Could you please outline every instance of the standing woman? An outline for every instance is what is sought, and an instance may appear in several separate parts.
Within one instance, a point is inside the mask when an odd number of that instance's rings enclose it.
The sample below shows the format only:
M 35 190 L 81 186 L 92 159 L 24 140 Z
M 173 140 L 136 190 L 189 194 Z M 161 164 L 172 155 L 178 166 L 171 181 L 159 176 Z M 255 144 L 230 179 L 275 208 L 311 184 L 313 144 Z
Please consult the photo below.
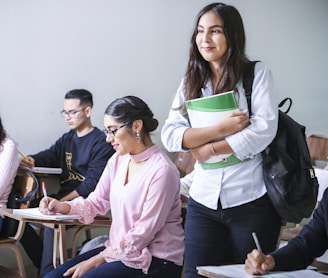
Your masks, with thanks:
M 276 135 L 278 115 L 277 103 L 270 70 L 262 63 L 256 63 L 252 97 L 252 115 L 247 116 L 247 102 L 242 83 L 243 70 L 249 61 L 245 53 L 245 35 L 242 19 L 238 11 L 232 6 L 221 3 L 213 3 L 203 8 L 198 15 L 191 40 L 189 58 L 186 73 L 179 87 L 167 120 L 162 128 L 162 141 L 167 150 L 172 152 L 183 151 L 191 151 L 196 161 L 194 178 L 190 190 L 185 228 L 185 278 L 198 277 L 196 267 L 202 265 L 217 265 L 223 263 L 243 263 L 247 255 L 255 246 L 251 232 L 256 232 L 264 253 L 275 250 L 280 228 L 281 221 L 267 194 L 262 174 L 262 162 L 261 153 L 269 144 Z M 220 123 L 204 128 L 192 128 L 185 107 L 185 101 L 222 93 L 234 90 L 240 112 L 233 112 Z M 217 169 L 204 169 L 201 164 L 213 155 L 233 153 L 239 159 L 233 164 L 227 165 L 223 159 Z M 224 139 L 215 141 L 219 137 Z
M 91 223 L 97 214 L 105 215 L 111 209 L 112 221 L 108 240 L 104 247 L 97 248 L 68 261 L 51 272 L 44 277 L 87 277 L 102 278 L 134 277 L 179 278 L 182 270 L 184 247 L 184 235 L 182 227 L 179 173 L 173 162 L 152 141 L 150 133 L 156 129 L 158 124 L 147 104 L 137 97 L 131 96 L 115 99 L 107 108 L 104 117 L 105 133 L 107 137 L 107 142 L 111 143 L 116 152 L 109 160 L 95 190 L 85 199 L 80 197 L 68 202 L 62 202 L 49 198 L 49 208 L 43 198 L 40 204 L 40 211 L 45 213 L 81 214 L 83 223 Z
M 8 136 L 7 136 L 6 132 L 3 127 L 2 122 L 0 117 L 0 208 L 6 208 L 9 195 L 11 191 L 12 187 L 17 171 L 19 163 L 17 147 L 14 141 Z M 3 219 L 0 215 L 0 232 L 1 232 L 3 221 Z

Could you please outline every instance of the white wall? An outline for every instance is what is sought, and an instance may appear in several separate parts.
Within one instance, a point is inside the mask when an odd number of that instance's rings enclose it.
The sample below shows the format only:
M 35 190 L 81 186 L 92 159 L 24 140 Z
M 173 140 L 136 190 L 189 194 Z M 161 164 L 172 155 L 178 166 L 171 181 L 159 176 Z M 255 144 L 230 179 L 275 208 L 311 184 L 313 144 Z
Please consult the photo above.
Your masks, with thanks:
M 114 98 L 130 94 L 138 95 L 147 102 L 160 122 L 160 126 L 155 135 L 155 142 L 160 143 L 159 135 L 161 127 L 168 113 L 170 105 L 186 66 L 190 37 L 195 17 L 199 10 L 212 1 L 196 0 L 124 0 L 0 0 L 0 115 L 9 134 L 17 141 L 22 152 L 30 154 L 50 146 L 68 128 L 58 112 L 62 109 L 64 94 L 69 90 L 75 88 L 87 88 L 94 94 L 94 104 L 93 123 L 102 129 L 103 113 L 106 107 Z M 280 99 L 289 95 L 295 100 L 290 114 L 307 126 L 307 131 L 319 130 L 328 132 L 328 121 L 326 113 L 328 87 L 326 79 L 328 57 L 326 49 L 328 44 L 328 0 L 233 0 L 225 2 L 235 5 L 243 16 L 247 37 L 247 47 L 250 58 L 262 60 L 271 67 Z

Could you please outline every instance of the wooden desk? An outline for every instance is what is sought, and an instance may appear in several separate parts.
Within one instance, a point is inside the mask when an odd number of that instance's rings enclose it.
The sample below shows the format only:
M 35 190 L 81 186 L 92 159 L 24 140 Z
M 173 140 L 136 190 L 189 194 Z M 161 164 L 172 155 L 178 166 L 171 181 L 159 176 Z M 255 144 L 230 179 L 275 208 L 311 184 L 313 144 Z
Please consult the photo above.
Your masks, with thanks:
M 86 225 L 77 220 L 45 220 L 33 219 L 27 218 L 19 215 L 13 214 L 13 209 L 4 209 L 0 208 L 0 215 L 6 216 L 17 220 L 25 224 L 28 223 L 35 223 L 43 225 L 43 226 L 52 228 L 54 231 L 54 244 L 53 263 L 55 268 L 58 265 L 57 260 L 57 256 L 59 256 L 59 264 L 64 263 L 68 258 L 67 252 L 66 231 L 66 225 L 81 226 L 88 226 L 93 227 L 91 226 L 104 227 L 109 227 L 111 223 L 111 219 L 107 217 L 99 216 L 96 217 L 93 223 Z

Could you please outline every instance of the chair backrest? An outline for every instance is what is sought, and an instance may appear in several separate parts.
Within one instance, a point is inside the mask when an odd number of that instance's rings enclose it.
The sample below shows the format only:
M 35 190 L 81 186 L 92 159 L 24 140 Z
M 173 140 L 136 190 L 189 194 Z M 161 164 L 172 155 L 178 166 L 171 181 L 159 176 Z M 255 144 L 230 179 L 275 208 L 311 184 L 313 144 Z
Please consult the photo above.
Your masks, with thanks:
M 26 167 L 19 167 L 14 182 L 13 187 L 8 200 L 7 207 L 10 208 L 28 208 L 30 202 L 35 196 L 38 191 L 39 185 L 38 181 L 32 170 Z
M 38 190 L 38 181 L 31 169 L 24 167 L 20 167 L 17 172 L 13 186 L 7 202 L 7 208 L 15 209 L 28 208 L 31 200 L 33 200 Z M 3 221 L 3 225 L 0 233 L 0 237 L 9 237 L 16 238 L 20 237 L 20 227 L 22 226 L 20 222 L 14 219 L 7 217 L 5 217 Z
M 175 157 L 174 162 L 178 169 L 180 173 L 180 177 L 183 177 L 193 171 L 195 162 L 195 160 L 190 152 L 177 152 Z M 184 226 L 186 217 L 188 197 L 184 194 L 180 194 L 182 205 L 181 210 L 182 220 L 183 218 L 182 224 L 184 228 Z
M 312 165 L 316 167 L 323 168 L 327 167 L 328 165 L 328 133 L 322 132 L 313 132 L 308 134 L 307 135 L 307 143 L 309 148 L 310 154 L 312 161 Z

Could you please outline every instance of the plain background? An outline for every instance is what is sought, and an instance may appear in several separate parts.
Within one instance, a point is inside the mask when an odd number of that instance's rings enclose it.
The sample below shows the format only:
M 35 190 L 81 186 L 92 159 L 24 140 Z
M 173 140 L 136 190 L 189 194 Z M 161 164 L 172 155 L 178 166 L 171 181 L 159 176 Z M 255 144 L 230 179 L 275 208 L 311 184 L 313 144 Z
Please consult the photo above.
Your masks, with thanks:
M 149 104 L 160 124 L 154 135 L 155 142 L 160 144 L 160 130 L 167 116 L 179 83 L 184 73 L 188 56 L 189 42 L 196 14 L 211 1 L 195 0 L 124 0 L 0 0 L 0 115 L 4 125 L 10 136 L 17 141 L 20 150 L 26 154 L 31 154 L 49 147 L 60 136 L 69 129 L 59 114 L 63 107 L 64 94 L 69 90 L 76 88 L 84 88 L 93 92 L 95 105 L 92 118 L 94 125 L 103 128 L 103 113 L 108 104 L 116 98 L 131 94 L 139 96 Z M 307 127 L 307 131 L 328 131 L 328 119 L 326 115 L 327 91 L 328 0 L 231 0 L 224 3 L 235 5 L 243 17 L 247 38 L 247 52 L 250 58 L 263 61 L 271 68 L 275 81 L 278 98 L 292 97 L 294 102 L 290 114 Z

